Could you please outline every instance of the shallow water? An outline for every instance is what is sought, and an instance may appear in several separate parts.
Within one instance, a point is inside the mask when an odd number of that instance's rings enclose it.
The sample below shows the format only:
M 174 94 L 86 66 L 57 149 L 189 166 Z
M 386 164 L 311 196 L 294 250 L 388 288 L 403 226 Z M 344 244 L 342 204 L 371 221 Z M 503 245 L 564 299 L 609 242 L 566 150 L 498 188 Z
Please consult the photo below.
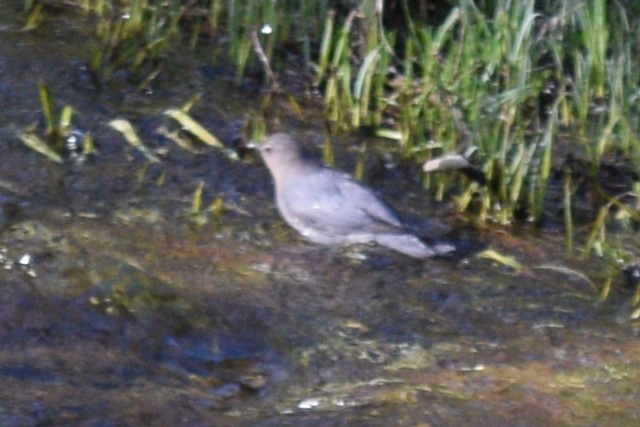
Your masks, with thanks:
M 232 161 L 218 150 L 201 147 L 201 154 L 188 152 L 159 137 L 154 129 L 166 122 L 162 110 L 180 105 L 196 93 L 204 93 L 192 114 L 211 131 L 230 144 L 239 134 L 248 110 L 257 109 L 257 93 L 234 86 L 224 74 L 211 75 L 207 58 L 179 58 L 149 92 L 141 93 L 124 84 L 98 90 L 84 83 L 85 29 L 62 16 L 31 33 L 19 32 L 16 8 L 3 2 L 0 11 L 0 88 L 3 116 L 0 132 L 0 206 L 7 215 L 0 223 L 0 379 L 0 425 L 198 425 L 307 426 L 472 425 L 636 425 L 640 414 L 638 323 L 626 321 L 629 296 L 618 288 L 606 303 L 598 302 L 598 288 L 606 275 L 602 265 L 566 259 L 561 235 L 514 235 L 500 229 L 474 229 L 443 206 L 435 207 L 423 196 L 411 171 L 381 168 L 373 150 L 367 165 L 367 184 L 374 186 L 399 210 L 419 223 L 427 213 L 455 231 L 448 236 L 464 249 L 459 256 L 420 262 L 377 248 L 325 249 L 306 243 L 284 225 L 274 207 L 268 173 L 255 157 Z M 78 111 L 73 124 L 95 136 L 98 152 L 89 162 L 56 164 L 21 145 L 14 133 L 40 120 L 37 80 L 46 79 L 58 106 L 71 105 Z M 162 163 L 151 165 L 105 123 L 121 116 L 131 120 L 149 145 L 162 156 Z M 315 143 L 322 142 L 320 112 L 310 108 L 308 122 L 300 123 L 281 112 L 281 128 Z M 190 212 L 192 194 L 203 180 L 205 205 L 221 196 L 224 208 L 220 219 L 206 212 L 196 219 Z M 528 268 L 520 273 L 474 255 L 486 245 L 516 258 Z M 337 163 L 348 170 L 353 164 L 352 137 L 337 137 Z M 591 282 L 557 267 L 583 272 Z

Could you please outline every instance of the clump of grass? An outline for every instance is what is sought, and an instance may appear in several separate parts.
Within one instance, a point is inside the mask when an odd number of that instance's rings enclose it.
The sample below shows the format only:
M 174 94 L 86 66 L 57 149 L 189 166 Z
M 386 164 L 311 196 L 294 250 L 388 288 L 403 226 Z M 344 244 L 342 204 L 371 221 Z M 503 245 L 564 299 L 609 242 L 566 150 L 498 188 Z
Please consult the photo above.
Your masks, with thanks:
M 56 117 L 52 96 L 48 84 L 41 80 L 38 84 L 38 91 L 45 127 L 44 131 L 40 131 L 35 123 L 30 126 L 18 135 L 19 139 L 28 147 L 55 162 L 63 163 L 63 156 L 73 157 L 79 160 L 83 160 L 94 152 L 93 138 L 90 133 L 84 133 L 72 127 L 73 107 L 65 105 Z
M 483 187 L 437 175 L 426 182 L 440 196 L 457 189 L 459 210 L 466 211 L 473 207 L 480 218 L 489 218 L 506 225 L 518 216 L 534 223 L 542 217 L 557 144 L 577 144 L 595 176 L 604 157 L 613 150 L 621 149 L 637 158 L 636 138 L 629 120 L 632 106 L 623 88 L 638 86 L 634 77 L 630 43 L 618 33 L 616 49 L 610 47 L 611 27 L 631 31 L 624 10 L 618 7 L 607 7 L 603 0 L 574 5 L 562 2 L 553 9 L 537 11 L 533 0 L 498 1 L 481 11 L 473 2 L 461 2 L 439 26 L 429 27 L 405 15 L 408 31 L 401 36 L 385 31 L 365 8 L 353 10 L 339 26 L 333 13 L 328 14 L 318 60 L 316 84 L 323 83 L 328 118 L 344 128 L 356 128 L 363 125 L 377 127 L 379 135 L 391 135 L 398 140 L 403 155 L 422 160 L 444 153 L 473 151 L 473 161 L 484 173 L 489 186 Z M 353 41 L 358 38 L 378 43 L 363 43 L 362 53 L 358 56 Z M 568 130 L 574 140 L 558 141 L 559 132 Z M 396 53 L 385 49 L 388 44 L 396 46 Z M 388 72 L 392 66 L 398 71 L 394 76 Z
M 189 213 L 190 215 L 191 223 L 196 226 L 202 226 L 211 222 L 216 230 L 221 229 L 223 218 L 224 198 L 219 194 L 205 210 L 203 207 L 203 191 L 205 185 L 203 181 L 199 181 L 193 194 L 191 208 Z
M 153 2 L 146 0 L 134 0 L 120 5 L 116 3 L 109 8 L 100 9 L 101 17 L 96 20 L 96 39 L 90 64 L 93 71 L 105 80 L 109 79 L 116 70 L 124 69 L 131 73 L 136 81 L 140 82 L 140 87 L 145 87 L 153 80 L 160 70 L 162 56 L 166 54 L 172 40 L 178 33 L 178 25 L 185 12 L 186 6 L 182 6 L 177 2 Z
M 297 50 L 306 52 L 306 60 L 310 61 L 310 42 L 321 29 L 321 17 L 326 16 L 326 2 L 319 0 L 300 2 L 282 2 L 255 0 L 244 1 L 198 0 L 183 1 L 177 0 L 164 1 L 154 0 L 125 0 L 114 2 L 103 0 L 49 0 L 45 6 L 60 8 L 71 7 L 92 15 L 95 24 L 92 56 L 88 61 L 99 82 L 109 81 L 116 72 L 122 71 L 141 88 L 147 87 L 162 70 L 164 59 L 171 54 L 171 47 L 185 42 L 192 48 L 202 44 L 202 40 L 213 41 L 216 49 L 221 47 L 225 55 L 212 55 L 225 62 L 231 61 L 235 64 L 237 80 L 241 80 L 247 69 L 258 65 L 260 58 L 252 54 L 252 35 L 260 37 L 265 57 L 272 61 L 277 52 L 284 53 L 287 46 L 293 44 Z M 25 29 L 35 29 L 44 18 L 46 9 L 43 3 L 35 0 L 25 0 L 25 8 L 28 12 Z
M 238 156 L 235 152 L 226 148 L 219 139 L 195 119 L 189 115 L 189 111 L 200 98 L 200 94 L 189 99 L 181 108 L 170 108 L 164 111 L 164 115 L 173 120 L 180 127 L 176 129 L 168 124 L 160 126 L 156 131 L 159 135 L 167 138 L 183 149 L 196 153 L 200 151 L 197 143 L 202 144 L 222 150 L 223 153 L 233 160 L 237 160 Z M 158 163 L 160 160 L 153 150 L 147 147 L 137 133 L 133 124 L 125 119 L 114 119 L 109 122 L 109 126 L 119 132 L 129 144 L 137 150 L 151 163 Z

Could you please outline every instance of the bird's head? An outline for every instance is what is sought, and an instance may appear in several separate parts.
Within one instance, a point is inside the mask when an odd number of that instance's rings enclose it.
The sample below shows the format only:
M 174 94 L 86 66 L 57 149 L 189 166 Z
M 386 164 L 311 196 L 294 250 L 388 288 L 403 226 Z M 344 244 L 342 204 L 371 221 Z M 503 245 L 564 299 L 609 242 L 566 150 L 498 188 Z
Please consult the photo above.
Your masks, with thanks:
M 283 133 L 277 133 L 270 136 L 262 143 L 256 147 L 265 163 L 276 180 L 283 176 L 288 172 L 303 166 L 308 163 L 301 144 L 290 136 Z

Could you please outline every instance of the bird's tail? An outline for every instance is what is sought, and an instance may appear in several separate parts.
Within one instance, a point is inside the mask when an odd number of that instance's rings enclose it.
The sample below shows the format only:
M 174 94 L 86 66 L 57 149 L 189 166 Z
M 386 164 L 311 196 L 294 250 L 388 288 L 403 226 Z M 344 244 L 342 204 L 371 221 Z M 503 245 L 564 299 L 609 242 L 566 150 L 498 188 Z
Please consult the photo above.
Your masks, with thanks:
M 443 255 L 455 250 L 454 246 L 448 244 L 442 243 L 432 245 L 428 245 L 412 234 L 382 234 L 376 236 L 376 242 L 381 245 L 396 251 L 415 258 L 423 259 L 439 255 Z

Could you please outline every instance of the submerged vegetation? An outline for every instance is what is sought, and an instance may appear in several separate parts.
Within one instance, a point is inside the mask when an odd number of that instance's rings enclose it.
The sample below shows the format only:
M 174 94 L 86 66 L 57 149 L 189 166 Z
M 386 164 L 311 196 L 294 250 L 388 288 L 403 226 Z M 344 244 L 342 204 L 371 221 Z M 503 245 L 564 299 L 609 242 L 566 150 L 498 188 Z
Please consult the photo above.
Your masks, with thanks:
M 585 257 L 594 251 L 619 259 L 624 245 L 617 243 L 615 252 L 608 245 L 606 227 L 632 227 L 638 220 L 640 146 L 638 138 L 640 59 L 636 42 L 640 36 L 640 10 L 634 2 L 595 0 L 534 1 L 530 0 L 386 1 L 377 0 L 347 1 L 124 0 L 116 2 L 101 0 L 25 0 L 25 28 L 34 29 L 52 8 L 72 8 L 91 16 L 94 23 L 93 56 L 87 59 L 98 86 L 108 83 L 116 71 L 125 71 L 136 87 L 147 88 L 162 71 L 164 59 L 181 46 L 209 50 L 212 62 L 233 63 L 235 79 L 264 74 L 265 86 L 293 97 L 320 93 L 331 130 L 365 129 L 378 136 L 397 140 L 400 154 L 415 163 L 455 153 L 467 159 L 477 174 L 428 174 L 423 184 L 440 200 L 453 197 L 460 211 L 503 224 L 520 221 L 538 224 L 558 217 L 566 231 L 568 253 L 573 252 L 575 223 L 590 225 L 590 234 L 583 240 Z M 286 82 L 277 81 L 285 67 L 307 86 L 305 92 L 292 95 Z M 265 131 L 259 112 L 247 116 L 253 134 Z
M 72 126 L 73 108 L 69 105 L 65 105 L 60 113 L 58 122 L 55 120 L 52 96 L 49 87 L 44 81 L 39 81 L 38 86 L 41 107 L 46 128 L 43 132 L 39 132 L 35 123 L 31 125 L 17 136 L 28 147 L 44 155 L 54 162 L 63 163 L 63 154 L 83 162 L 89 155 L 93 154 L 93 140 L 91 134 L 82 132 Z M 44 139 L 39 136 L 44 134 Z

